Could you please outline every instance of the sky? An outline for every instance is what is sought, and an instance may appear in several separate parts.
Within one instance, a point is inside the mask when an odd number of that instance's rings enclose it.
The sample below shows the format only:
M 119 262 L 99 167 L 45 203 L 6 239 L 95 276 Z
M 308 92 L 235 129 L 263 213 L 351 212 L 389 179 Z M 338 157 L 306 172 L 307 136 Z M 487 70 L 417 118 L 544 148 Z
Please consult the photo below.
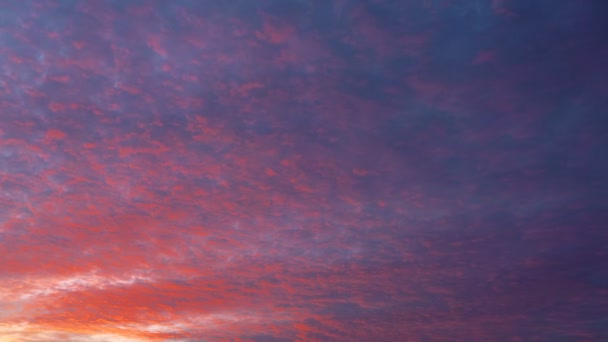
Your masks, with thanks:
M 608 2 L 601 0 L 332 0 L 162 0 L 0 0 L 0 342 L 391 341 L 608 341 L 608 115 Z

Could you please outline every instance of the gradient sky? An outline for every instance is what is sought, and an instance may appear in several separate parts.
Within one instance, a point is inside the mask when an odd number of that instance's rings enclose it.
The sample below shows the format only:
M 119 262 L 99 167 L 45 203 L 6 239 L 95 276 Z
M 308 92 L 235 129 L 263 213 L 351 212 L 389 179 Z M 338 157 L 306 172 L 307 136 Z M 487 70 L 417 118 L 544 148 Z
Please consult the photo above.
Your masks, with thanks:
M 334 0 L 144 0 L 138 1 L 0 0 L 0 342 L 313 341 L 608 341 L 608 28 L 606 0 Z

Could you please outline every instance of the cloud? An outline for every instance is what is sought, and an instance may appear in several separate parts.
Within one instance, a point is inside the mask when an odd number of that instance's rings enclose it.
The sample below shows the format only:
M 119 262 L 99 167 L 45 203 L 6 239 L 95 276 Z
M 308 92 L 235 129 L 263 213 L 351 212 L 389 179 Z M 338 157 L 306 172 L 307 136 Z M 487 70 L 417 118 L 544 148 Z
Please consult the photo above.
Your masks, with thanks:
M 346 0 L 328 4 L 266 0 L 233 3 L 189 1 L 128 1 L 84 2 L 44 1 L 7 3 L 0 20 L 0 341 L 377 341 L 455 339 L 599 339 L 603 304 L 606 226 L 604 178 L 608 163 L 603 155 L 606 99 L 606 50 L 595 5 L 518 1 L 473 2 L 465 6 L 443 1 L 403 2 Z

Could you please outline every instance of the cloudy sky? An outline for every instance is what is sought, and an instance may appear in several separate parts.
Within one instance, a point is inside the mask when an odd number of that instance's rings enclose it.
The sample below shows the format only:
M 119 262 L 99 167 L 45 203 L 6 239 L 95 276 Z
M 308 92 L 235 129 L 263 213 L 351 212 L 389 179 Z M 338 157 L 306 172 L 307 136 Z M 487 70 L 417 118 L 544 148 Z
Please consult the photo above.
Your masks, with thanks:
M 601 0 L 332 0 L 140 0 L 0 0 L 0 342 L 311 341 L 584 341 L 608 339 L 608 133 L 608 21 L 608 4 Z

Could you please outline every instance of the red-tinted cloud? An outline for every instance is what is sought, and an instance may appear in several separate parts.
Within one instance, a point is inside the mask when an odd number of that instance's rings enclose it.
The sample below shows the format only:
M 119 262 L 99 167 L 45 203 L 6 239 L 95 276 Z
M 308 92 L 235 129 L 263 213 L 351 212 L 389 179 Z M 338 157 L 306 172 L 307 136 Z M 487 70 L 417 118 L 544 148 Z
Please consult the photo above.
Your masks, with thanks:
M 314 2 L 305 1 L 197 2 L 131 1 L 75 2 L 59 1 L 7 1 L 0 23 L 0 341 L 275 341 L 596 340 L 606 335 L 606 233 L 604 132 L 606 48 L 596 5 L 526 4 L 522 1 L 420 2 L 362 1 Z

